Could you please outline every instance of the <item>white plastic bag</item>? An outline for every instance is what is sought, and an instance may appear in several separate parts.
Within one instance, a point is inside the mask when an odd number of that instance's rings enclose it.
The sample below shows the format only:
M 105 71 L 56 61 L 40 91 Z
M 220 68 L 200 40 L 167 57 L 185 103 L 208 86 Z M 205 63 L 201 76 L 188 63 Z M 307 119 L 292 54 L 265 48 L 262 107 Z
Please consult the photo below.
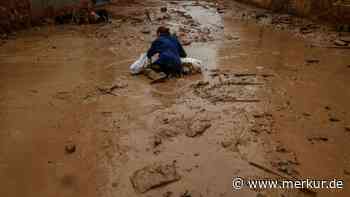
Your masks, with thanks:
M 203 65 L 202 66 L 202 61 L 192 58 L 181 58 L 182 65 L 189 68 L 191 73 L 201 73 Z
M 148 60 L 147 55 L 148 54 L 145 53 L 141 54 L 141 55 L 138 60 L 133 63 L 130 67 L 130 70 L 132 74 L 138 74 L 143 71 L 143 70 L 148 64 Z

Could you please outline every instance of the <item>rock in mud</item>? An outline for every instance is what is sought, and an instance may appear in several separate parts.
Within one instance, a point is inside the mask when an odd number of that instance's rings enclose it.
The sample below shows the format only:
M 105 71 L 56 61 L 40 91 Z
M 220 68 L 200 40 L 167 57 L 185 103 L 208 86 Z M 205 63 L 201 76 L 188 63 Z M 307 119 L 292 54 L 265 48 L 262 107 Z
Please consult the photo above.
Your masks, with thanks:
M 186 132 L 186 136 L 189 137 L 195 137 L 203 134 L 207 129 L 211 127 L 211 124 L 209 122 L 201 120 L 197 121 L 195 121 L 190 127 L 188 131 Z
M 174 164 L 153 164 L 136 171 L 133 174 L 130 178 L 132 184 L 134 188 L 137 192 L 144 193 L 154 188 L 163 186 L 170 183 L 177 181 L 181 179 L 181 177 L 178 173 Z
M 71 154 L 75 152 L 76 150 L 76 145 L 72 144 L 69 144 L 65 146 L 65 150 L 66 154 Z

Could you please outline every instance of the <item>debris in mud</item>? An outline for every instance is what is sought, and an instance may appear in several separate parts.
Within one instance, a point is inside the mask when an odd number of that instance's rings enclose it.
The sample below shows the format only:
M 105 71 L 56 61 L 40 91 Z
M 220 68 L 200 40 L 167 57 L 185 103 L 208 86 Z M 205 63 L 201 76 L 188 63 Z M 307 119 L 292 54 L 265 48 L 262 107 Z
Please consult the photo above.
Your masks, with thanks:
M 348 46 L 348 43 L 344 41 L 338 39 L 334 41 L 334 44 L 337 46 L 342 46 L 340 47 Z
M 267 197 L 267 195 L 260 193 L 259 193 L 255 196 L 258 197 Z
M 312 115 L 310 114 L 305 112 L 301 114 L 306 117 L 310 117 Z
M 228 34 L 230 35 L 225 35 L 225 38 L 228 40 L 238 40 L 241 38 L 238 36 L 232 35 Z
M 169 191 L 168 191 L 161 196 L 166 197 L 171 197 L 173 194 L 173 192 Z
M 146 34 L 150 34 L 152 32 L 148 29 L 143 29 L 142 28 L 141 33 Z
M 229 140 L 225 140 L 221 142 L 221 146 L 224 148 L 230 150 L 228 151 L 236 152 L 240 152 L 239 147 L 241 145 L 245 143 L 244 140 L 240 139 L 227 139 Z
M 331 122 L 340 122 L 340 120 L 339 119 L 334 117 L 330 117 L 329 120 Z
M 278 169 L 279 171 L 284 173 L 288 175 L 294 175 L 299 174 L 298 171 L 295 170 L 293 166 L 294 164 L 288 160 L 282 160 L 277 163 Z
M 350 36 L 342 36 L 338 39 L 340 40 L 347 43 L 350 43 Z
M 221 14 L 225 13 L 225 8 L 219 7 L 218 6 L 217 11 L 220 15 Z
M 254 114 L 253 116 L 255 120 L 254 125 L 250 130 L 255 133 L 260 134 L 258 133 L 264 132 L 268 134 L 269 134 L 272 132 L 272 128 L 274 123 L 274 120 L 272 114 L 268 113 L 263 113 L 259 114 Z
M 222 141 L 221 144 L 223 148 L 227 148 L 233 145 L 233 141 L 231 140 L 224 140 L 226 141 Z
M 192 41 L 188 39 L 182 39 L 182 42 L 181 42 L 183 46 L 188 46 L 192 44 Z
M 199 192 L 186 190 L 185 192 L 180 195 L 180 197 L 202 197 L 202 194 L 200 193 Z
M 207 82 L 198 82 L 192 86 L 193 88 L 193 93 L 198 96 L 209 101 L 214 104 L 220 102 L 238 102 L 247 103 L 256 102 L 260 102 L 260 100 L 255 98 L 256 96 L 255 92 L 251 86 L 259 86 L 265 84 L 258 82 L 258 77 L 237 77 L 233 74 L 224 73 L 222 74 L 216 75 L 213 79 L 211 83 Z
M 162 140 L 159 136 L 155 136 L 154 138 L 153 145 L 154 148 L 157 147 L 162 144 Z
M 175 163 L 171 164 L 155 164 L 147 166 L 139 170 L 135 171 L 131 177 L 130 178 L 132 184 L 135 190 L 141 193 L 144 193 L 154 188 L 163 186 L 170 183 L 180 180 L 181 178 L 176 169 Z
M 316 64 L 320 62 L 320 60 L 316 59 L 307 59 L 305 60 L 307 64 Z
M 72 144 L 69 144 L 65 146 L 65 150 L 66 154 L 71 154 L 75 152 L 76 150 L 76 145 Z
M 180 131 L 174 126 L 170 125 L 163 125 L 159 127 L 158 134 L 160 137 L 169 138 L 174 137 L 178 135 L 179 135 Z
M 117 96 L 117 94 L 115 92 L 116 90 L 125 88 L 129 85 L 127 84 L 122 82 L 118 82 L 118 83 L 110 85 L 97 87 L 97 89 L 100 93 L 104 95 L 107 94 L 115 96 Z
M 350 175 L 350 171 L 349 171 L 345 169 L 344 172 L 344 174 L 349 176 Z
M 290 179 L 278 172 L 274 170 L 264 166 L 264 165 L 251 161 L 247 162 L 252 166 L 259 169 L 264 171 L 273 175 L 275 175 L 282 178 L 286 178 L 286 179 L 290 180 Z
M 346 132 L 350 132 L 350 126 L 347 126 L 344 128 Z
M 195 137 L 203 134 L 207 129 L 211 127 L 211 124 L 206 120 L 198 120 L 194 121 L 192 125 L 191 125 L 189 129 L 186 133 L 186 136 L 189 137 Z
M 281 145 L 278 145 L 276 148 L 276 152 L 285 153 L 289 152 L 288 151 L 286 148 Z
M 113 182 L 112 185 L 113 189 L 114 188 L 118 187 L 119 184 L 117 182 Z
M 314 144 L 316 142 L 327 142 L 329 139 L 326 137 L 309 137 L 308 140 L 311 144 Z
M 168 11 L 167 7 L 161 7 L 160 11 L 163 12 L 163 13 Z
M 57 95 L 54 95 L 54 98 L 61 100 L 67 100 L 71 98 L 71 93 L 67 91 L 60 91 L 55 94 Z

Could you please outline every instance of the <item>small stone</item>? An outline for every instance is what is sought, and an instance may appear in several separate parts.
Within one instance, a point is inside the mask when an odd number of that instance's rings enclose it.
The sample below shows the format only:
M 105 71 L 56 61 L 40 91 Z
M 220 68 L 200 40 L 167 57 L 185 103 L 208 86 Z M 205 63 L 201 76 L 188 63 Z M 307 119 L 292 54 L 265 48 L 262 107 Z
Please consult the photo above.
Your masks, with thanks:
M 65 147 L 65 151 L 67 154 L 71 154 L 75 152 L 76 150 L 76 145 L 72 144 L 67 145 Z

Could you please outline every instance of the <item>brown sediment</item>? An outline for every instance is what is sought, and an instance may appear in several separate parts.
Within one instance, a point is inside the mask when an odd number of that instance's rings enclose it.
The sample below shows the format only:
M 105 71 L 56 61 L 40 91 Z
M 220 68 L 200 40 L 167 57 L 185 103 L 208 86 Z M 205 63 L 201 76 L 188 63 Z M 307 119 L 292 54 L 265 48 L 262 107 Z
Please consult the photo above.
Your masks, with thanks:
M 348 148 L 349 102 L 350 96 L 348 75 L 350 62 L 349 50 L 324 48 L 310 45 L 326 46 L 337 37 L 324 37 L 328 32 L 312 31 L 313 39 L 293 31 L 300 26 L 289 25 L 285 30 L 280 30 L 275 23 L 262 23 L 260 19 L 241 17 L 243 13 L 251 15 L 262 10 L 230 1 L 222 1 L 220 14 L 214 1 L 165 1 L 151 0 L 139 3 L 114 3 L 108 7 L 113 17 L 111 24 L 50 26 L 16 33 L 18 38 L 5 42 L 0 49 L 0 76 L 2 80 L 0 87 L 0 196 L 166 196 L 196 195 L 201 196 L 257 196 L 259 192 L 268 195 L 303 196 L 299 191 L 266 190 L 260 191 L 246 189 L 232 192 L 232 177 L 257 178 L 277 178 L 248 164 L 253 161 L 280 174 L 297 178 L 332 179 L 336 177 L 348 181 L 349 161 Z M 177 33 L 181 41 L 192 41 L 185 48 L 189 56 L 202 60 L 205 67 L 202 75 L 187 76 L 151 85 L 144 75 L 133 76 L 129 74 L 129 64 L 148 48 L 155 35 L 156 28 L 164 23 Z M 142 188 L 144 194 L 136 192 L 130 180 L 139 169 L 157 169 L 157 163 L 166 164 L 173 163 L 180 176 L 167 177 L 160 169 L 154 176 L 161 179 Z M 349 187 L 335 192 L 333 196 L 349 196 Z M 317 190 L 317 196 L 329 196 L 329 190 Z M 162 12 L 161 7 L 167 7 L 167 12 Z M 147 176 L 153 177 L 152 173 L 147 171 Z

